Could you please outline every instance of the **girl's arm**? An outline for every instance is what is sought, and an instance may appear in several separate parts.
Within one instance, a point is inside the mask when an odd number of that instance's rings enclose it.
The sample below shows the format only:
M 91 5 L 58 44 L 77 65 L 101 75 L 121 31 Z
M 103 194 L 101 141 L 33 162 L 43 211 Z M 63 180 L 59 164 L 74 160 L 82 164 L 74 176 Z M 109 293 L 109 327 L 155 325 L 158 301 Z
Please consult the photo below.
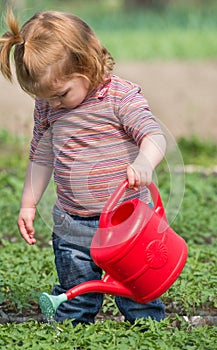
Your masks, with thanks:
M 33 224 L 36 210 L 36 206 L 40 200 L 44 192 L 47 187 L 50 180 L 52 174 L 53 168 L 46 166 L 37 164 L 30 161 L 27 168 L 23 191 L 22 195 L 21 204 L 20 210 L 18 218 L 18 227 L 21 235 L 25 240 L 25 241 L 31 245 L 36 243 L 36 239 L 34 237 L 34 228 Z
M 152 135 L 144 137 L 140 146 L 139 154 L 138 155 L 134 162 L 127 167 L 127 175 L 129 183 L 129 188 L 137 190 L 139 186 L 143 186 L 151 184 L 153 171 L 162 160 L 165 154 L 166 148 L 166 141 L 164 136 L 160 134 L 154 134 Z

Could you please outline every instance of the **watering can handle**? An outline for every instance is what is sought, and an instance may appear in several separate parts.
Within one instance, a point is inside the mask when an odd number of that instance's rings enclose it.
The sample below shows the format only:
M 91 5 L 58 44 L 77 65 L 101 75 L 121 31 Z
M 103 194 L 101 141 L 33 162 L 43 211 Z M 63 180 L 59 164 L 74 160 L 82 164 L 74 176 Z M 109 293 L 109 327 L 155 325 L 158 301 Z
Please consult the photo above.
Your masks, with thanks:
M 103 209 L 103 214 L 105 215 L 109 212 L 113 210 L 120 199 L 123 195 L 125 191 L 128 186 L 128 180 L 126 179 L 119 185 L 107 202 Z M 152 198 L 154 203 L 154 209 L 156 213 L 167 221 L 164 209 L 160 195 L 160 194 L 156 185 L 152 182 L 151 183 L 151 184 L 147 186 L 151 193 Z

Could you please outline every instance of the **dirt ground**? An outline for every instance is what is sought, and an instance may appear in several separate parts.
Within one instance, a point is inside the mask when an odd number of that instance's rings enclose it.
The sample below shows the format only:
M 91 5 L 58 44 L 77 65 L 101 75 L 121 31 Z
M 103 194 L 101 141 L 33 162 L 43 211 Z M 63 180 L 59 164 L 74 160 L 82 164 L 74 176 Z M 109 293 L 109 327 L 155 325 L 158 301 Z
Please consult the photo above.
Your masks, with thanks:
M 141 86 L 155 116 L 160 119 L 162 123 L 174 137 L 197 135 L 204 139 L 210 139 L 217 140 L 217 120 L 216 116 L 217 110 L 217 61 L 203 62 L 195 62 L 171 61 L 169 62 L 121 62 L 116 64 L 115 73 L 126 79 L 136 82 Z M 0 128 L 9 130 L 14 134 L 30 136 L 32 131 L 32 122 L 33 100 L 28 96 L 18 87 L 16 83 L 12 85 L 0 75 Z

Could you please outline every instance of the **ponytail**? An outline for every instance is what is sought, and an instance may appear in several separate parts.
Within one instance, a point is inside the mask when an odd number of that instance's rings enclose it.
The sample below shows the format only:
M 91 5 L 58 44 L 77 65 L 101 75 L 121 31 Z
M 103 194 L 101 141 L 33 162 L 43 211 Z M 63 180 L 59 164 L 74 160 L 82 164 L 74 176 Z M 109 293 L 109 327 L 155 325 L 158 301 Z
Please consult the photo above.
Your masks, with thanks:
M 12 10 L 9 10 L 6 17 L 6 21 L 10 30 L 10 31 L 6 32 L 1 38 L 0 36 L 0 70 L 4 77 L 9 80 L 11 81 L 12 79 L 12 74 L 10 60 L 10 56 L 11 50 L 14 45 L 23 45 L 24 47 L 24 39 L 21 37 L 19 29 L 19 23 L 15 18 L 13 14 Z

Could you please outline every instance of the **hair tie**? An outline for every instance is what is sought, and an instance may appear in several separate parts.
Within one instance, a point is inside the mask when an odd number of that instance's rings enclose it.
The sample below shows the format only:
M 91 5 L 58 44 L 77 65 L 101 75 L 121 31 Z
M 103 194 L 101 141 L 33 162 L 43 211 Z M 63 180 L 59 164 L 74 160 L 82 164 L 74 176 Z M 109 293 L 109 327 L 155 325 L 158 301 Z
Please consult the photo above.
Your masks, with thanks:
M 21 44 L 21 45 L 25 43 L 25 42 L 24 38 L 19 34 L 21 33 L 15 33 L 11 32 L 10 34 L 8 31 L 7 35 L 8 33 L 7 37 L 10 38 L 11 43 L 13 41 L 14 44 Z
M 21 44 L 19 45 L 25 44 L 25 41 L 23 37 L 19 34 L 18 34 L 14 36 L 15 41 L 16 39 L 17 44 Z

